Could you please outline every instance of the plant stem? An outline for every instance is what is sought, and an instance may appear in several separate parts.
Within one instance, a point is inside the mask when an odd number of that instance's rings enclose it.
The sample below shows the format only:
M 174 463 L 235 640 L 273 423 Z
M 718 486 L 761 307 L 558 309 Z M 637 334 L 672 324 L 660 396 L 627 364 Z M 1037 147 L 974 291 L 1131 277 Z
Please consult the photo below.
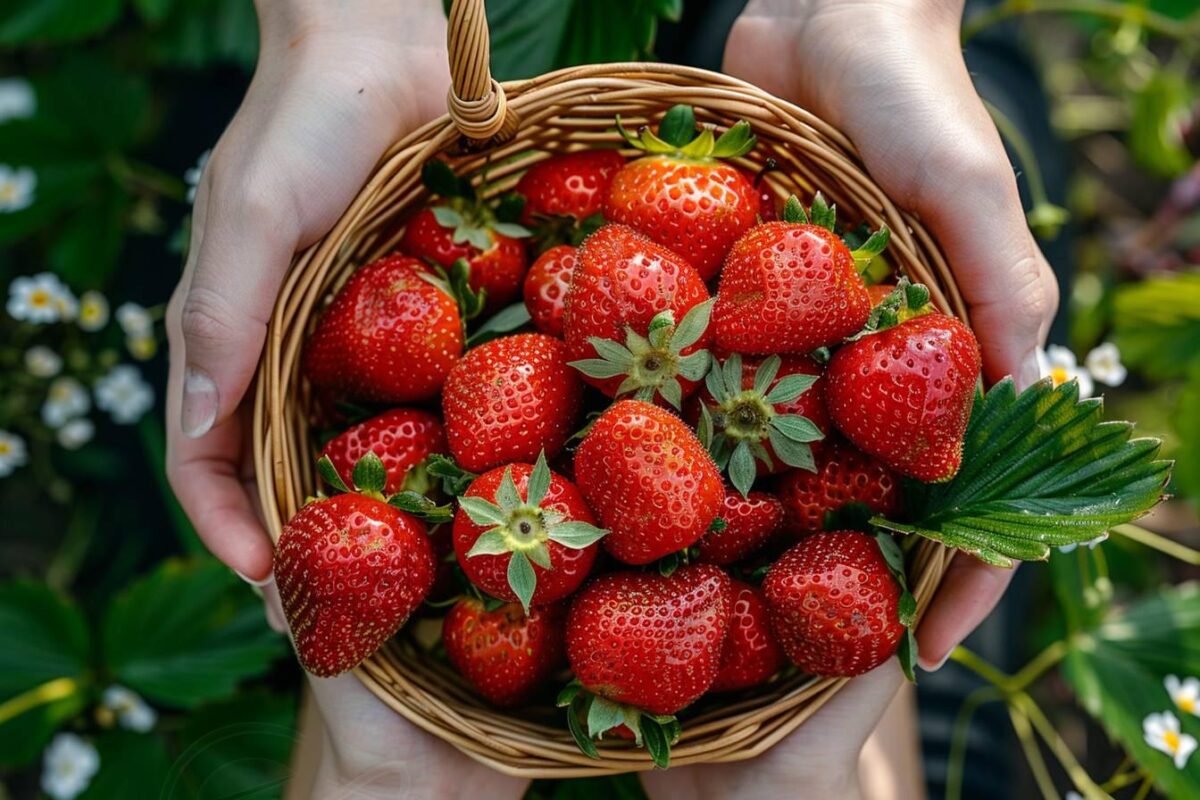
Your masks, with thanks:
M 1107 796 L 1085 771 L 1067 745 L 1033 699 L 1026 692 L 1017 692 L 1012 697 L 1012 705 L 1019 707 L 1049 747 L 1081 793 L 1090 800 L 1094 798 L 1101 800 Z
M 1099 787 L 1101 790 L 1110 794 L 1115 791 L 1133 784 L 1146 778 L 1147 774 L 1140 769 L 1115 775 Z
M 957 714 L 952 732 L 946 772 L 946 800 L 960 800 L 964 773 L 970 721 L 979 707 L 985 703 L 1003 698 L 1003 694 L 999 688 L 989 685 L 973 690 L 965 699 Z
M 1011 692 L 1022 691 L 1065 657 L 1068 651 L 1068 643 L 1064 640 L 1060 640 L 1053 643 L 1043 650 L 1010 678 L 1006 686 L 1007 690 Z
M 1152 775 L 1147 774 L 1138 791 L 1131 800 L 1146 800 L 1153 785 L 1153 780 Z
M 1111 0 L 1006 0 L 1000 4 L 974 16 L 963 25 L 961 39 L 964 43 L 985 30 L 997 24 L 1022 15 L 1040 13 L 1079 13 L 1111 20 L 1117 22 L 1132 22 L 1151 32 L 1184 42 L 1197 34 L 1196 17 L 1181 21 L 1145 8 Z
M 1050 202 L 1046 192 L 1044 180 L 1036 155 L 1028 140 L 1013 121 L 997 107 L 984 99 L 984 104 L 1002 138 L 1011 146 L 1020 170 L 1025 174 L 1031 201 L 1031 225 L 1040 236 L 1051 239 L 1058 231 L 1052 226 L 1045 226 L 1044 231 L 1042 225 L 1034 224 L 1034 217 L 1050 210 L 1063 215 L 1062 222 L 1066 221 L 1066 213 Z
M 1190 565 L 1200 566 L 1200 552 L 1168 538 L 1133 524 L 1123 524 L 1112 527 L 1111 532 L 1115 533 L 1165 554 Z
M 950 659 L 974 672 L 992 685 L 1003 691 L 1011 678 L 974 653 L 962 646 L 958 646 L 950 653 Z
M 11 698 L 0 704 L 0 726 L 5 724 L 16 717 L 38 707 L 67 698 L 79 690 L 78 681 L 73 678 L 63 677 L 49 681 Z
M 1035 780 L 1041 793 L 1046 800 L 1058 800 L 1059 797 L 1045 762 L 1032 732 L 1029 719 L 1014 705 L 1009 705 L 1008 710 L 1012 724 Z

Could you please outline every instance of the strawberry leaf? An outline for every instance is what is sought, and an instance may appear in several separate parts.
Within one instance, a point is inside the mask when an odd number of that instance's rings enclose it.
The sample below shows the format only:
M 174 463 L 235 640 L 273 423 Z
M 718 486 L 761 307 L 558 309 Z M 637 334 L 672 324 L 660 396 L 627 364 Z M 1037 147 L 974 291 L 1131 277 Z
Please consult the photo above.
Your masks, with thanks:
M 913 628 L 907 628 L 897 651 L 897 655 L 902 671 L 909 682 L 916 683 L 916 670 L 918 654 L 918 646 Z
M 532 237 L 532 232 L 527 228 L 519 224 L 510 222 L 495 222 L 490 226 L 493 231 L 507 237 L 517 239 Z M 487 247 L 482 247 L 479 249 L 487 249 Z
M 745 155 L 751 151 L 757 142 L 756 137 L 752 132 L 749 123 L 743 120 L 736 123 L 722 134 L 716 141 L 711 152 L 712 157 L 722 159 L 737 158 Z
M 1018 395 L 1009 377 L 984 394 L 978 392 L 964 440 L 962 467 L 953 479 L 938 485 L 904 482 L 908 524 L 877 517 L 871 523 L 891 531 L 921 535 L 965 551 L 986 562 L 1008 568 L 1014 560 L 1045 560 L 1053 547 L 1085 542 L 1145 514 L 1162 498 L 1172 463 L 1157 459 L 1160 440 L 1134 437 L 1131 422 L 1103 422 L 1101 399 L 1079 400 L 1077 383 L 1068 381 L 1055 388 L 1049 380 L 1039 382 Z
M 744 497 L 748 495 L 756 476 L 757 470 L 754 457 L 751 453 L 749 443 L 741 440 L 734 448 L 729 460 L 728 470 L 730 479 L 734 486 Z
M 453 263 L 448 273 L 447 278 L 451 296 L 455 299 L 460 309 L 460 313 L 464 322 L 473 319 L 481 313 L 485 305 L 486 297 L 486 290 L 475 291 L 469 286 L 470 266 L 466 259 L 460 258 Z
M 372 451 L 368 451 L 354 465 L 352 475 L 354 485 L 361 493 L 381 495 L 386 487 L 387 476 L 386 469 L 378 455 Z
M 600 528 L 583 521 L 567 521 L 551 526 L 548 531 L 548 536 L 550 540 L 572 549 L 581 549 L 586 548 L 606 535 L 609 530 Z
M 473 347 L 495 338 L 499 335 L 517 330 L 531 321 L 531 316 L 526 306 L 522 301 L 506 307 L 484 321 L 466 340 L 467 347 Z
M 474 473 L 464 470 L 448 457 L 438 454 L 433 454 L 426 459 L 425 466 L 428 475 L 441 481 L 443 491 L 447 494 L 453 496 L 460 496 L 466 491 L 472 481 L 477 477 Z
M 467 558 L 483 555 L 502 555 L 511 551 L 499 530 L 493 529 L 481 534 L 466 554 Z
M 574 679 L 564 687 L 558 694 L 555 702 L 557 707 L 566 707 L 570 706 L 577 696 L 581 692 L 583 688 L 578 679 Z
M 551 473 L 546 461 L 544 450 L 541 451 L 527 482 L 526 497 L 526 505 L 539 508 L 549 488 L 551 480 Z
M 769 441 L 778 458 L 789 466 L 815 473 L 816 469 L 811 447 L 808 443 L 790 438 L 778 428 L 772 427 L 769 431 Z
M 803 374 L 795 374 L 782 377 L 765 397 L 766 401 L 773 405 L 785 404 L 793 401 L 815 384 L 819 376 Z
M 477 525 L 488 527 L 506 524 L 508 516 L 504 510 L 481 497 L 465 496 L 459 499 L 459 505 L 471 521 Z
M 796 414 L 778 415 L 770 420 L 770 426 L 787 438 L 794 441 L 804 443 L 818 441 L 824 439 L 824 435 L 814 423 L 802 415 Z
M 795 195 L 790 195 L 785 203 L 782 218 L 785 222 L 796 224 L 809 224 L 809 219 L 808 214 L 799 200 Z
M 682 387 L 677 379 L 672 378 L 661 386 L 659 387 L 658 392 L 666 402 L 676 409 L 681 409 L 682 405 Z M 647 386 L 644 391 L 647 396 L 638 398 L 651 403 L 653 396 L 653 389 Z
M 587 715 L 587 730 L 593 738 L 598 737 L 622 723 L 624 714 L 620 705 L 599 696 L 595 696 L 590 705 Z
M 331 487 L 339 492 L 345 493 L 351 491 L 345 483 L 328 456 L 322 456 L 317 463 L 319 473 L 324 481 Z
M 663 116 L 658 128 L 658 137 L 663 141 L 677 148 L 681 148 L 691 142 L 695 135 L 696 124 L 693 109 L 689 105 L 675 105 Z
M 523 552 L 513 552 L 510 558 L 507 571 L 507 579 L 509 586 L 517 596 L 525 613 L 529 614 L 530 601 L 536 588 L 536 575 L 528 558 Z
M 670 761 L 670 740 L 663 725 L 648 715 L 642 715 L 640 721 L 643 744 L 656 766 L 661 769 L 667 769 Z
M 460 197 L 467 198 L 473 198 L 475 193 L 469 179 L 459 177 L 447 163 L 438 159 L 434 159 L 427 162 L 422 169 L 422 181 L 425 187 L 432 193 L 448 198 Z
M 594 699 L 592 695 L 580 692 L 574 696 L 568 708 L 568 728 L 577 746 L 584 754 L 593 759 L 599 759 L 599 755 L 594 743 L 588 735 L 579 717 L 586 716 Z
M 679 376 L 691 381 L 698 381 L 705 377 L 711 363 L 711 354 L 706 350 L 700 350 L 680 358 L 677 369 Z
M 518 223 L 523 213 L 527 201 L 524 196 L 514 191 L 510 191 L 499 198 L 494 209 L 494 214 L 497 220 L 502 223 Z
M 543 568 L 548 570 L 552 568 L 548 547 L 543 543 L 539 543 L 528 550 L 524 551 L 527 558 L 533 563 Z
M 782 362 L 780 357 L 776 355 L 772 355 L 761 363 L 756 370 L 754 375 L 753 386 L 754 391 L 765 396 L 769 388 L 777 375 Z
M 710 299 L 691 308 L 684 316 L 675 329 L 670 341 L 670 351 L 676 354 L 696 343 L 704 333 L 708 326 L 714 301 Z
M 443 227 L 457 230 L 466 223 L 461 213 L 455 209 L 448 206 L 435 206 L 431 210 L 438 224 Z
M 810 210 L 809 214 L 812 224 L 833 231 L 836 223 L 836 205 L 830 206 L 825 199 L 822 193 L 818 191 L 815 195 Z
M 502 479 L 495 493 L 496 500 L 500 508 L 505 511 L 510 512 L 524 505 L 513 479 L 511 465 L 505 469 Z
M 389 498 L 387 502 L 394 507 L 413 515 L 428 523 L 436 524 L 452 522 L 454 515 L 450 505 L 440 505 L 422 494 L 412 491 L 402 491 Z
M 916 623 L 917 603 L 909 588 L 907 578 L 903 551 L 892 536 L 881 531 L 875 531 L 875 538 L 890 571 L 900 588 L 898 616 L 900 623 L 906 628 L 896 655 L 900 661 L 902 670 L 909 681 L 915 683 L 915 667 L 917 655 L 917 647 L 913 629 Z

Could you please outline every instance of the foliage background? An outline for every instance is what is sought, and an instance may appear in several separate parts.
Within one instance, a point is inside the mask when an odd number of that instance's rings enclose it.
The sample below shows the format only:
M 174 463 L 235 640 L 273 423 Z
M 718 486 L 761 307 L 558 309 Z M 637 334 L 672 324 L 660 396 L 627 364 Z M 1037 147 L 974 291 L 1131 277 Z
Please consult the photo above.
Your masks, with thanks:
M 1194 1 L 1009 0 L 972 15 L 968 34 L 1015 24 L 1051 99 L 1053 126 L 1070 150 L 1073 284 L 1068 342 L 1079 354 L 1112 337 L 1134 374 L 1126 386 L 1106 397 L 1113 416 L 1138 420 L 1144 432 L 1165 437 L 1167 453 L 1178 459 L 1174 501 L 1148 523 L 1166 542 L 1131 531 L 1099 549 L 1055 556 L 1034 580 L 1039 613 L 1020 649 L 1055 656 L 1028 681 L 981 680 L 980 702 L 1003 699 L 1018 733 L 1043 718 L 1097 781 L 1112 773 L 1127 747 L 1135 760 L 1112 777 L 1126 776 L 1130 796 L 1152 777 L 1174 797 L 1200 790 L 1200 760 L 1179 775 L 1140 742 L 1141 707 L 1112 697 L 1135 686 L 1149 708 L 1163 673 L 1200 674 L 1200 610 L 1190 589 L 1160 589 L 1195 577 L 1196 554 L 1171 543 L 1198 544 L 1194 507 L 1200 487 L 1200 181 L 1195 61 L 1200 25 Z M 81 732 L 95 742 L 102 764 L 85 798 L 153 797 L 164 784 L 170 797 L 279 797 L 291 746 L 299 676 L 283 641 L 266 627 L 253 591 L 207 556 L 165 486 L 161 403 L 132 426 L 97 417 L 95 439 L 69 452 L 37 418 L 48 384 L 30 377 L 21 360 L 28 344 L 45 343 L 68 356 L 69 368 L 84 376 L 131 359 L 114 325 L 86 336 L 65 326 L 38 330 L 0 314 L 0 429 L 19 430 L 28 438 L 29 465 L 0 480 L 0 704 L 24 697 L 29 703 L 0 716 L 0 797 L 37 797 L 41 751 L 57 729 Z M 0 122 L 0 164 L 37 171 L 36 200 L 26 209 L 0 215 L 0 287 L 23 275 L 52 270 L 75 292 L 101 290 L 113 305 L 132 300 L 159 314 L 179 274 L 188 208 L 185 173 L 217 138 L 239 102 L 257 55 L 257 30 L 251 0 L 13 0 L 0 18 L 0 77 L 28 80 L 37 99 L 33 116 Z M 678 0 L 588 0 L 510 0 L 489 3 L 496 73 L 519 78 L 565 64 L 649 57 L 659 22 L 681 14 Z M 149 734 L 122 730 L 98 703 L 103 689 L 115 683 L 135 690 L 158 710 L 159 722 Z M 1051 239 L 1060 213 L 1039 188 L 1039 164 L 1022 154 L 1020 125 L 1007 131 L 1036 227 Z M 538 784 L 537 797 L 637 796 L 636 782 Z M 1037 766 L 1056 743 L 1043 735 L 1021 786 L 1071 785 L 1073 765 Z M 139 365 L 161 398 L 166 363 L 161 353 Z M 1035 26 L 1016 18 L 1043 9 Z M 957 659 L 986 674 L 967 652 Z

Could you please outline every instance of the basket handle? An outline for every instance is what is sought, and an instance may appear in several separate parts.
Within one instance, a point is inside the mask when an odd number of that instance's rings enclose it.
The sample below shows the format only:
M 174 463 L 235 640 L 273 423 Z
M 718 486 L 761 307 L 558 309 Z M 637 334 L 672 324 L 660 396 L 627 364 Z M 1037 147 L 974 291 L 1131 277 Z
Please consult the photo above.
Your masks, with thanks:
M 462 134 L 469 139 L 479 142 L 497 138 L 502 140 L 510 137 L 516 131 L 516 117 L 508 108 L 505 91 L 490 73 L 490 43 L 484 0 L 453 0 L 448 17 L 447 37 L 452 83 L 447 99 L 450 118 Z

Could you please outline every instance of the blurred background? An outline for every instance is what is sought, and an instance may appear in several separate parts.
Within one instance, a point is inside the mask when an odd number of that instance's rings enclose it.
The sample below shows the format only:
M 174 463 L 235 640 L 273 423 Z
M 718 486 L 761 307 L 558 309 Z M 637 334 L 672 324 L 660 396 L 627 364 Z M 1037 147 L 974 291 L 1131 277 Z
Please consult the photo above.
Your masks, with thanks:
M 251 0 L 6 0 L 0 26 L 0 365 L 0 798 L 280 798 L 292 746 L 300 675 L 284 641 L 267 627 L 254 591 L 208 556 L 173 499 L 163 476 L 163 308 L 181 269 L 191 195 L 206 153 L 236 109 L 256 61 L 257 29 Z M 1010 150 L 1033 226 L 1064 285 L 1062 313 L 1046 355 L 1048 371 L 1104 396 L 1109 418 L 1134 420 L 1176 461 L 1171 500 L 1139 524 L 1021 571 L 1011 600 L 944 670 L 921 681 L 922 730 L 931 796 L 1009 798 L 1087 796 L 1200 798 L 1200 756 L 1179 763 L 1171 754 L 1200 731 L 1200 597 L 1193 584 L 1200 557 L 1200 180 L 1200 11 L 1196 0 L 1007 0 L 969 4 L 963 32 L 968 61 Z M 653 57 L 717 68 L 726 30 L 742 4 L 695 0 L 490 0 L 495 73 L 513 79 L 576 63 Z M 535 798 L 640 797 L 635 779 L 535 783 Z M 1182 727 L 1164 732 L 1156 715 L 1166 710 Z

